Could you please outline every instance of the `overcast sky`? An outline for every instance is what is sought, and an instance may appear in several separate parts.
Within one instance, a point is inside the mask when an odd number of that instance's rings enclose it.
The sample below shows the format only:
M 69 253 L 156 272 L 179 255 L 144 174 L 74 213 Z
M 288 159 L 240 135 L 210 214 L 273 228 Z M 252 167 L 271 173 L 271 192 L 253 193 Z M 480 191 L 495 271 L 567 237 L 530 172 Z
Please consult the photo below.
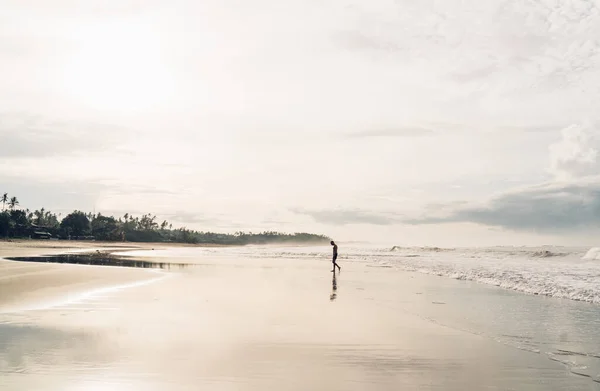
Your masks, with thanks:
M 0 0 L 0 191 L 17 196 L 24 208 L 45 208 L 65 213 L 74 208 L 111 214 L 152 212 L 180 226 L 215 231 L 259 230 L 306 231 L 328 234 L 342 241 L 371 240 L 403 245 L 600 244 L 600 0 L 531 1 L 471 0 L 322 1 L 306 0 L 144 0 Z

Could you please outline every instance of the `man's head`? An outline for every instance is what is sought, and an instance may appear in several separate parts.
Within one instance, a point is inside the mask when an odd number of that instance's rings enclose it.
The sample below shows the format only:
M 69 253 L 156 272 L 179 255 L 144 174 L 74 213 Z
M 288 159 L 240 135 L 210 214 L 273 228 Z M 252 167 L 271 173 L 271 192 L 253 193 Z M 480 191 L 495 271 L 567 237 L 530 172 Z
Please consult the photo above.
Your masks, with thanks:
M 335 245 L 335 242 L 333 240 L 329 243 L 332 245 Z

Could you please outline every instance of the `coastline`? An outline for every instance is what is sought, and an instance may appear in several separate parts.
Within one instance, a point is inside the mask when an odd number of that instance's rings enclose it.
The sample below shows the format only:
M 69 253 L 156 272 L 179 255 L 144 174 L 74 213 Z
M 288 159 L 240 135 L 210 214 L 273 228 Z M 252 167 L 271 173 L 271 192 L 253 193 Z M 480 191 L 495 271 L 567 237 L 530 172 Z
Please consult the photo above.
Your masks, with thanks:
M 10 257 L 40 256 L 47 255 L 55 255 L 73 251 L 94 251 L 98 249 L 103 250 L 109 250 L 113 249 L 117 250 L 130 249 L 141 250 L 162 249 L 184 247 L 236 247 L 232 245 L 208 244 L 196 244 L 161 242 L 120 242 L 98 241 L 54 240 L 32 239 L 12 239 L 8 240 L 0 239 L 0 259 Z
M 161 273 L 165 269 L 188 267 L 188 263 L 167 262 L 153 257 L 141 256 L 126 256 L 122 254 L 133 251 L 165 250 L 183 248 L 223 248 L 242 247 L 246 245 L 198 244 L 163 242 L 129 242 L 95 241 L 28 239 L 0 239 L 0 313 L 19 311 L 33 306 L 42 307 L 62 300 L 102 289 L 139 283 L 156 278 L 156 273 Z

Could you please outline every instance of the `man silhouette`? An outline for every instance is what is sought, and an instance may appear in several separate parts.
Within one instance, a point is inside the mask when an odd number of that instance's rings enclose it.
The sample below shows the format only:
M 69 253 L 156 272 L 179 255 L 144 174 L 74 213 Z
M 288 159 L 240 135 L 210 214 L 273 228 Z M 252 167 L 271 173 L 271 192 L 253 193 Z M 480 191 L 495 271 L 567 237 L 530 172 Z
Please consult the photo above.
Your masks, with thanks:
M 341 271 L 341 267 L 336 263 L 336 261 L 338 254 L 338 248 L 337 244 L 333 241 L 330 242 L 330 243 L 333 247 L 333 257 L 332 261 L 333 265 L 333 270 L 331 271 L 335 273 L 335 267 L 337 267 L 339 271 Z

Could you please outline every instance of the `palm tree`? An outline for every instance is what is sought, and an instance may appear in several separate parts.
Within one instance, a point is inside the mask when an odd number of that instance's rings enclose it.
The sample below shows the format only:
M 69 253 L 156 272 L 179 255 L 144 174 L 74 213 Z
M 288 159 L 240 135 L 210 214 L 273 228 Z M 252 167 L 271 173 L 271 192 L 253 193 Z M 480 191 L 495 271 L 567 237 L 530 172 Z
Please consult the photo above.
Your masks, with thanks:
M 17 205 L 18 207 L 19 203 L 16 197 L 12 197 L 9 202 L 9 207 L 12 211 Z
M 5 204 L 9 201 L 8 194 L 6 193 L 4 193 L 0 200 L 3 204 L 3 212 L 5 208 Z
M 40 210 L 33 211 L 36 218 L 35 223 L 37 225 L 41 226 L 44 224 L 45 208 L 42 207 Z

